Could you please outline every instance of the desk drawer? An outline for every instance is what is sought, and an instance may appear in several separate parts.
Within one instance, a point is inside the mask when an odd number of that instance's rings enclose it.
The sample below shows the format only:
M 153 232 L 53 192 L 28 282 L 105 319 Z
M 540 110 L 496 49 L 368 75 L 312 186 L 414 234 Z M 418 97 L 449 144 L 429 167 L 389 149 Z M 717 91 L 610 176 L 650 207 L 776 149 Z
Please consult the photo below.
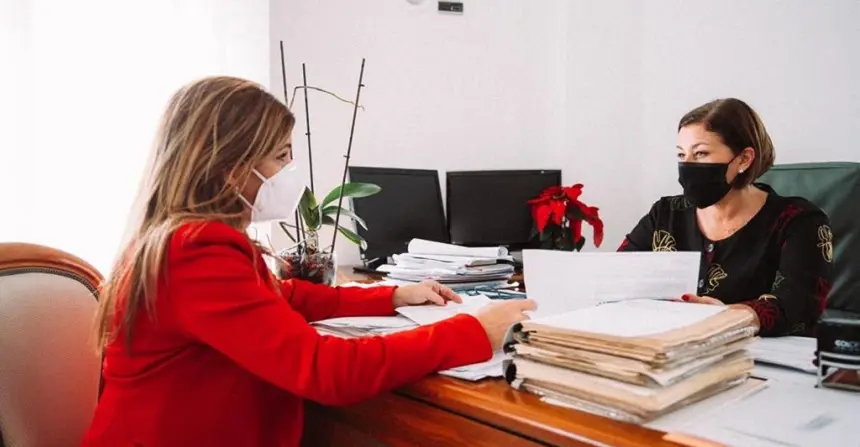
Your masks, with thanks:
M 330 446 L 392 447 L 409 446 L 485 446 L 489 447 L 508 446 L 537 446 L 544 445 L 505 431 L 406 397 L 390 393 L 351 407 L 331 408 L 312 403 L 306 404 L 306 419 L 303 445 L 317 447 Z

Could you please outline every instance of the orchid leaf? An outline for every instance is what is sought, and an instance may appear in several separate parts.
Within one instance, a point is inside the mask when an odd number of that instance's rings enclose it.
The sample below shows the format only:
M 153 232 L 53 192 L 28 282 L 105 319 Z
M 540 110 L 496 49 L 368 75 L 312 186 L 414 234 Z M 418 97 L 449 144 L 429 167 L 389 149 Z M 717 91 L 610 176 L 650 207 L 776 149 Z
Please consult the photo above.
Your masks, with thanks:
M 359 225 L 366 230 L 368 228 L 365 221 L 356 214 L 351 210 L 340 207 L 340 214 L 351 219 Z M 331 205 L 322 209 L 322 213 L 323 217 L 330 216 L 334 217 L 337 213 L 338 207 L 335 205 Z
M 320 207 L 318 206 L 316 198 L 309 188 L 306 187 L 299 203 L 299 210 L 306 227 L 306 231 L 317 231 L 321 226 L 322 215 Z
M 339 198 L 342 188 L 343 190 L 343 198 L 362 198 L 374 195 L 380 192 L 382 188 L 377 185 L 366 183 L 346 183 L 341 187 L 337 187 L 327 194 L 321 205 L 324 208 Z

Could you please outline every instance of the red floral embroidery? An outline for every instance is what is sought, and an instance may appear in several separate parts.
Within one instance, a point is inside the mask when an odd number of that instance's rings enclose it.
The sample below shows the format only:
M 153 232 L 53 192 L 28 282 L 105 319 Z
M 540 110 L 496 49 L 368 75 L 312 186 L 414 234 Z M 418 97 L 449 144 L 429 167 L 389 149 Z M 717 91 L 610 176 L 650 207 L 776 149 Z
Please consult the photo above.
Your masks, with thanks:
M 625 248 L 629 245 L 629 241 L 628 238 L 625 237 L 618 248 L 617 249 L 618 252 L 624 251 Z
M 771 300 L 764 300 L 756 299 L 748 302 L 747 304 L 754 309 L 759 318 L 760 328 L 762 332 L 771 331 L 776 323 L 779 315 L 779 310 L 776 304 Z
M 816 298 L 819 309 L 819 313 L 822 313 L 826 307 L 828 299 L 832 286 L 825 278 L 821 278 L 819 277 L 817 281 L 816 288 Z
M 782 211 L 775 222 L 770 232 L 782 232 L 788 225 L 797 215 L 801 213 L 801 209 L 793 204 L 788 204 Z

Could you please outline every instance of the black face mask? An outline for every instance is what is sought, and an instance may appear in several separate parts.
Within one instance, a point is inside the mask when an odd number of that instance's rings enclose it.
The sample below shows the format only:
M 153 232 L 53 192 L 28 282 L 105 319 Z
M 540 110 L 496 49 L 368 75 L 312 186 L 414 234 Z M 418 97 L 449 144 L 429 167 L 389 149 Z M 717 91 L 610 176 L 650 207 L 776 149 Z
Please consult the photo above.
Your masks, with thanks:
M 718 202 L 730 191 L 732 186 L 726 179 L 728 167 L 734 159 L 727 163 L 703 163 L 679 162 L 678 166 L 679 172 L 679 182 L 683 188 L 685 198 L 698 208 L 706 208 Z

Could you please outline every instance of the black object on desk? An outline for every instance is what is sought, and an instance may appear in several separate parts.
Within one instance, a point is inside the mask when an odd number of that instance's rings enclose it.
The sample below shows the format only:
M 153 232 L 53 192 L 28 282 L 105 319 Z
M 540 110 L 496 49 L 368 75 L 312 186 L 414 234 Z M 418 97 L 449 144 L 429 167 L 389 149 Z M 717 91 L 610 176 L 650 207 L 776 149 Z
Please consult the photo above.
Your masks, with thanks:
M 353 266 L 353 273 L 363 274 L 383 276 L 387 276 L 387 273 L 377 271 L 375 268 L 364 266 Z
M 830 309 L 818 323 L 816 329 L 817 344 L 816 361 L 818 368 L 818 387 L 838 388 L 856 391 L 860 391 L 860 315 L 847 312 L 837 312 Z

